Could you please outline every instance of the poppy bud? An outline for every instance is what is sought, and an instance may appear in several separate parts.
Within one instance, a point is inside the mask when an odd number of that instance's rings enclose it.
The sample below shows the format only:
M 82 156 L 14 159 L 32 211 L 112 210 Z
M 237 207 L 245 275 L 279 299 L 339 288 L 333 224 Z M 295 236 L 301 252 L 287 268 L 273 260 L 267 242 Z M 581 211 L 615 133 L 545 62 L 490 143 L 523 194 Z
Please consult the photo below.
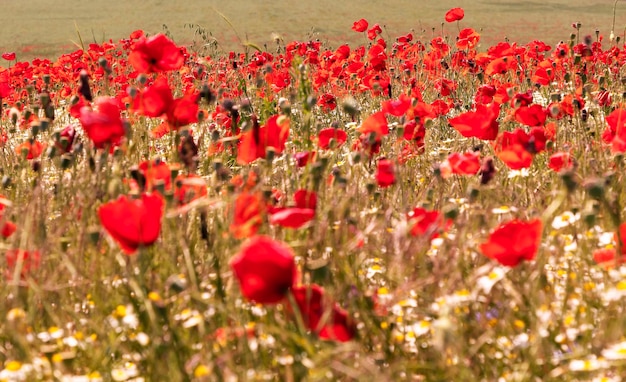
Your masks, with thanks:
M 570 171 L 562 171 L 560 175 L 568 192 L 570 193 L 574 191 L 578 185 L 577 180 L 576 182 L 575 174 L 573 171 L 569 170 Z
M 72 155 L 67 153 L 61 156 L 61 168 L 63 169 L 67 169 L 71 165 L 72 159 Z
M 46 117 L 40 120 L 41 127 L 41 131 L 47 131 L 50 124 L 50 121 L 54 120 L 55 116 L 55 111 L 54 107 L 51 103 L 50 105 L 46 106 L 44 110 L 44 117 Z
M 280 98 L 278 104 L 281 114 L 286 115 L 292 114 L 291 113 L 291 105 L 288 99 L 284 98 Z
M 595 200 L 600 200 L 604 197 L 605 183 L 605 179 L 592 179 L 584 183 L 585 189 L 588 193 L 591 198 Z
M 71 242 L 70 238 L 66 237 L 61 237 L 60 239 L 60 243 L 62 251 L 65 252 L 66 252 L 69 247 L 71 243 Z
M 89 83 L 89 79 L 88 74 L 86 70 L 82 70 L 80 74 L 80 79 L 79 94 L 81 94 L 86 101 L 92 102 L 93 98 Z
M 97 245 L 99 241 L 100 237 L 100 231 L 99 227 L 92 227 L 87 230 L 87 235 L 89 240 L 93 245 Z
M 235 104 L 232 100 L 228 99 L 227 99 L 222 102 L 222 108 L 231 113 L 234 108 Z
M 170 276 L 166 281 L 166 284 L 168 288 L 169 289 L 176 293 L 179 293 L 185 290 L 188 286 L 188 282 L 186 278 L 183 274 L 178 274 Z
M 481 167 L 480 174 L 481 172 L 481 184 L 485 185 L 491 181 L 495 175 L 496 171 L 493 161 L 493 157 L 486 157 L 483 161 Z
M 148 79 L 147 75 L 142 73 L 143 74 L 138 75 L 137 80 L 140 85 L 144 85 L 146 84 Z
M 48 131 L 48 127 L 50 126 L 50 120 L 43 118 L 40 120 L 39 121 L 39 130 L 42 131 Z
M 200 93 L 201 98 L 205 100 L 207 104 L 211 104 L 216 101 L 216 99 L 215 95 L 212 91 L 208 86 L 207 84 L 203 84 Z
M 252 103 L 249 98 L 244 98 L 240 100 L 239 108 L 244 111 L 249 112 L 253 112 Z
M 599 212 L 599 206 L 597 202 L 593 201 L 588 201 L 585 206 L 582 212 L 583 221 L 590 227 L 591 227 L 595 226 L 596 222 L 596 217 Z
M 33 138 L 37 136 L 40 130 L 40 125 L 38 124 L 32 124 L 31 127 L 31 135 Z
M 306 100 L 305 105 L 305 110 L 312 110 L 312 109 L 317 103 L 317 99 L 315 96 L 311 95 L 309 95 Z
M 7 188 L 11 185 L 11 178 L 8 176 L 6 175 L 2 177 L 2 187 L 6 189 Z
M 266 155 L 265 159 L 270 163 L 272 163 L 276 155 L 276 150 L 272 147 L 267 147 L 266 150 Z
M 340 176 L 335 178 L 335 183 L 338 187 L 343 188 L 345 188 L 346 187 L 348 182 L 347 178 L 343 177 L 344 176 Z
M 54 146 L 48 146 L 48 147 L 46 150 L 46 156 L 51 159 L 56 155 L 56 147 Z
M 166 184 L 164 180 L 160 179 L 158 179 L 154 181 L 153 185 L 152 185 L 154 190 L 162 195 L 166 194 L 165 193 Z
M 131 86 L 127 88 L 127 93 L 130 97 L 134 99 L 137 96 L 138 92 L 137 88 L 133 86 Z
M 468 197 L 470 203 L 474 202 L 478 198 L 480 191 L 478 188 L 471 186 L 468 189 L 467 193 Z
M 179 158 L 185 165 L 189 169 L 195 168 L 197 164 L 198 160 L 198 148 L 191 136 L 188 136 L 183 138 L 178 151 Z
M 460 212 L 459 212 L 459 207 L 453 204 L 448 204 L 450 205 L 445 206 L 442 211 L 446 220 L 453 220 L 457 218 Z
M 121 184 L 119 180 L 114 178 L 107 184 L 107 194 L 112 197 L 113 197 L 119 194 L 121 188 Z
M 355 118 L 358 113 L 359 113 L 359 109 L 357 101 L 352 97 L 346 97 L 342 102 L 342 108 L 344 112 L 345 112 L 353 118 Z

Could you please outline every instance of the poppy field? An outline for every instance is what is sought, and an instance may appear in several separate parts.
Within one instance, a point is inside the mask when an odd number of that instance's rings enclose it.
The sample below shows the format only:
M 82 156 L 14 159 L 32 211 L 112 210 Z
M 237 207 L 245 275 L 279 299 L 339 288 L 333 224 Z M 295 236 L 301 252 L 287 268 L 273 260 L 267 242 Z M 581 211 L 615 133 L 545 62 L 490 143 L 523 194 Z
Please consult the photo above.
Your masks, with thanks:
M 0 79 L 0 296 L 0 381 L 235 381 L 239 380 L 512 381 L 621 381 L 626 372 L 626 160 L 626 46 L 616 30 L 585 34 L 576 22 L 561 43 L 504 41 L 484 47 L 481 33 L 466 23 L 464 8 L 453 8 L 439 16 L 446 32 L 424 36 L 411 32 L 387 38 L 376 20 L 357 19 L 348 32 L 360 36 L 363 44 L 330 46 L 319 41 L 277 41 L 268 49 L 247 45 L 225 52 L 208 43 L 179 44 L 165 34 L 136 30 L 123 40 L 86 44 L 55 59 L 18 60 L 14 52 L 1 52 Z

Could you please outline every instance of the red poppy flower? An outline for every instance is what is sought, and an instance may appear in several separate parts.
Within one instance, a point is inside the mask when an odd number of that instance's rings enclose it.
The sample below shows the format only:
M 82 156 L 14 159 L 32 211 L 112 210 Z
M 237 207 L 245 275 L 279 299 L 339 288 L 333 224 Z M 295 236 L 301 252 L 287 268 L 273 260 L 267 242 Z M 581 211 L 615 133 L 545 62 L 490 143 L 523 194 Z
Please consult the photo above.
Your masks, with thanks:
M 430 104 L 432 111 L 435 115 L 435 117 L 440 116 L 446 115 L 449 111 L 450 109 L 450 105 L 444 101 L 440 99 L 434 101 Z
M 367 21 L 368 20 L 362 19 L 359 20 L 354 22 L 352 27 L 352 31 L 353 30 L 357 32 L 362 32 L 366 31 L 369 25 Z
M 626 262 L 626 223 L 622 223 L 619 227 L 619 236 L 615 232 L 614 237 L 615 243 L 619 240 L 621 241 L 620 250 L 620 257 L 618 257 L 616 248 L 608 248 L 598 249 L 594 251 L 592 255 L 595 262 L 602 266 L 606 268 L 611 268 L 618 264 L 618 260 L 622 263 Z
M 605 119 L 608 126 L 606 128 L 602 134 L 602 140 L 606 143 L 611 143 L 613 147 L 613 152 L 621 152 L 626 151 L 626 110 L 618 108 L 609 114 Z
M 454 118 L 449 119 L 448 122 L 460 133 L 465 137 L 474 137 L 485 140 L 495 140 L 498 134 L 499 126 L 497 119 L 499 115 L 499 105 L 495 103 L 488 105 L 477 105 L 475 111 L 466 112 Z
M 467 28 L 462 30 L 461 30 L 457 39 L 456 44 L 457 48 L 462 49 L 473 49 L 478 43 L 480 36 L 476 31 L 471 28 Z
M 296 229 L 303 226 L 315 217 L 315 210 L 308 208 L 302 208 L 294 207 L 292 208 L 282 208 L 271 214 L 269 218 L 270 224 L 288 228 L 292 228 Z
M 477 174 L 481 167 L 480 156 L 480 152 L 468 152 L 464 153 L 454 153 L 450 154 L 444 163 L 440 166 L 449 170 L 451 174 L 464 175 L 473 175 Z
M 174 101 L 172 92 L 166 78 L 161 77 L 155 81 L 153 85 L 147 87 L 142 91 L 137 93 L 133 100 L 132 109 L 143 115 L 150 117 L 160 117 L 168 111 Z
M 321 108 L 324 112 L 329 112 L 336 109 L 337 103 L 337 102 L 335 97 L 330 93 L 326 93 L 321 95 L 317 103 Z
M 171 104 L 166 113 L 167 121 L 170 127 L 176 130 L 181 127 L 198 122 L 199 106 L 198 102 L 200 98 L 198 93 L 188 93 L 182 97 L 174 100 Z
M 592 252 L 592 257 L 595 262 L 599 265 L 606 269 L 609 269 L 615 267 L 618 259 L 616 250 L 613 248 L 600 248 L 602 249 L 597 249 Z M 622 254 L 620 261 L 623 263 L 626 262 L 626 256 Z
M 144 187 L 146 191 L 153 191 L 156 182 L 161 182 L 164 184 L 166 190 L 171 190 L 171 171 L 169 166 L 163 161 L 158 159 L 156 160 L 144 161 L 139 164 L 139 169 L 145 181 Z
M 123 108 L 117 99 L 110 97 L 100 97 L 95 100 L 93 109 L 86 106 L 81 109 L 79 120 L 85 132 L 92 141 L 96 148 L 102 148 L 108 144 L 115 146 L 119 144 L 126 133 L 123 120 L 121 119 L 120 114 Z
M 294 158 L 296 162 L 296 166 L 300 168 L 305 166 L 314 159 L 316 155 L 316 151 L 306 151 L 304 152 L 298 152 L 294 154 Z
M 138 73 L 150 73 L 171 71 L 180 69 L 184 63 L 184 56 L 180 48 L 177 46 L 163 34 L 158 34 L 149 38 L 143 37 L 136 41 L 128 58 L 128 61 Z
M 515 117 L 516 121 L 528 126 L 532 127 L 539 126 L 543 126 L 546 120 L 548 111 L 541 106 L 542 105 L 534 104 L 530 106 L 522 106 L 518 108 L 515 112 Z
M 352 339 L 355 335 L 356 330 L 354 325 L 349 318 L 346 312 L 334 303 L 326 301 L 323 288 L 318 285 L 315 284 L 307 286 L 297 286 L 292 288 L 292 293 L 303 322 L 307 329 L 317 333 L 320 338 L 334 341 L 346 342 Z M 290 306 L 290 311 L 295 311 L 295 308 Z
M 463 19 L 464 17 L 464 10 L 461 8 L 452 8 L 445 14 L 445 18 L 446 22 L 450 22 L 459 21 Z
M 371 115 L 364 120 L 358 130 L 360 132 L 363 134 L 368 135 L 371 133 L 375 133 L 376 137 L 378 138 L 382 136 L 388 135 L 389 132 L 387 120 L 385 116 L 385 112 L 381 111 Z
M 144 193 L 137 199 L 132 199 L 125 195 L 121 195 L 118 199 L 104 204 L 98 209 L 98 213 L 101 224 L 126 254 L 134 254 L 138 248 L 151 245 L 158 239 L 161 228 L 161 219 L 163 212 L 164 203 L 162 197 L 157 194 L 152 194 Z
M 347 139 L 347 133 L 343 130 L 337 129 L 330 127 L 332 128 L 328 128 L 320 130 L 318 137 L 318 146 L 322 149 L 327 149 L 331 148 L 331 139 L 334 140 L 335 145 L 334 146 L 335 148 L 339 147 L 345 143 Z
M 289 246 L 265 236 L 255 236 L 243 244 L 238 254 L 233 257 L 230 264 L 235 276 L 239 282 L 242 295 L 247 299 L 256 303 L 265 304 L 275 304 L 284 299 L 287 293 L 296 281 L 297 273 L 293 252 Z
M 488 241 L 480 245 L 481 252 L 486 256 L 497 261 L 502 265 L 512 267 L 516 266 L 521 262 L 525 260 L 529 261 L 534 259 L 536 255 L 541 241 L 542 225 L 541 220 L 535 219 L 530 221 L 514 220 L 499 225 L 490 235 Z
M 408 111 L 411 106 L 411 98 L 405 94 L 401 94 L 397 100 L 391 100 L 382 102 L 382 111 L 400 118 Z
M 423 148 L 425 144 L 424 142 L 426 131 L 424 123 L 415 121 L 416 120 L 412 120 L 405 123 L 403 127 L 404 129 L 403 134 L 403 138 L 407 140 L 415 142 L 418 148 Z
M 254 235 L 262 224 L 262 215 L 264 210 L 262 201 L 260 195 L 245 192 L 240 194 L 235 201 L 233 221 L 230 227 L 230 231 L 235 238 L 244 238 Z
M 17 265 L 21 263 L 21 276 L 23 277 L 34 270 L 38 269 L 41 263 L 41 256 L 39 251 L 29 251 L 18 249 L 12 249 L 5 252 L 5 257 L 8 270 L 8 277 L 11 277 Z
M 73 125 L 68 125 L 60 131 L 59 140 L 55 142 L 55 147 L 61 152 L 59 153 L 64 153 L 71 152 L 73 148 L 73 145 L 76 134 L 76 130 Z
M 80 114 L 83 107 L 90 106 L 82 96 L 77 96 L 72 98 L 69 108 L 70 115 L 75 118 L 78 119 L 80 118 Z
M 381 32 L 382 34 L 382 30 L 379 24 L 375 24 L 374 26 L 367 31 L 367 35 L 369 40 L 374 40 Z
M 13 222 L 8 221 L 4 221 L 0 229 L 0 233 L 3 237 L 7 238 L 13 234 L 16 231 L 17 227 Z M 4 210 L 6 206 L 10 206 L 11 202 L 2 195 L 0 195 L 0 222 L 4 217 Z
M 485 84 L 478 87 L 476 94 L 474 99 L 477 104 L 487 104 L 492 103 L 497 90 L 493 85 Z
M 609 91 L 603 90 L 596 95 L 596 102 L 597 100 L 599 106 L 603 107 L 611 105 L 612 101 L 612 97 Z
M 532 164 L 533 156 L 522 145 L 515 143 L 508 146 L 496 152 L 497 157 L 505 163 L 510 169 L 514 170 L 518 170 L 530 167 Z
M 265 125 L 260 127 L 256 124 L 248 131 L 242 134 L 241 141 L 238 148 L 237 160 L 239 164 L 248 164 L 259 158 L 265 158 L 267 148 L 272 147 L 276 154 L 280 154 L 284 150 L 289 134 L 290 123 L 288 118 L 280 115 L 274 115 L 268 119 Z
M 510 169 L 517 170 L 530 167 L 533 159 L 533 154 L 542 150 L 545 148 L 545 134 L 536 131 L 537 138 L 528 134 L 522 129 L 517 129 L 511 132 L 505 132 L 496 140 L 495 147 L 496 154 Z
M 17 227 L 13 222 L 7 221 L 2 224 L 2 228 L 0 228 L 0 234 L 5 238 L 7 238 L 11 236 L 17 229 Z
M 184 175 L 181 174 L 176 177 L 175 184 L 174 198 L 179 205 L 184 205 L 192 201 L 205 196 L 208 194 L 206 182 L 200 177 L 194 174 Z
M 12 61 L 16 59 L 16 53 L 14 52 L 6 52 L 8 53 L 3 53 L 2 56 L 3 59 L 8 61 Z
M 573 168 L 574 162 L 569 152 L 558 152 L 551 155 L 549 159 L 549 168 L 556 172 L 560 172 L 562 170 Z
M 443 217 L 439 211 L 432 210 L 428 210 L 418 207 L 408 213 L 407 216 L 409 222 L 412 226 L 410 232 L 412 236 L 421 236 L 425 235 L 430 239 L 438 237 L 439 231 L 446 229 L 448 224 L 444 222 Z
M 384 188 L 389 187 L 395 183 L 395 174 L 393 162 L 386 159 L 382 159 L 378 161 L 376 174 L 375 176 L 378 186 Z
M 490 76 L 497 74 L 504 74 L 511 68 L 513 64 L 517 65 L 516 61 L 512 60 L 508 57 L 498 57 L 491 60 L 485 69 L 485 73 Z M 488 101 L 487 103 L 492 102 Z
M 15 148 L 16 155 L 22 155 L 22 152 L 26 152 L 26 159 L 35 159 L 39 157 L 43 152 L 46 146 L 40 142 L 35 140 L 31 141 L 32 140 L 27 140 Z
M 294 200 L 297 208 L 309 208 L 315 210 L 317 203 L 317 195 L 314 191 L 310 191 L 302 189 L 298 189 L 294 194 Z
M 444 78 L 441 78 L 436 80 L 434 84 L 434 88 L 439 92 L 441 96 L 446 97 L 453 93 L 456 89 L 457 88 L 457 84 L 455 81 Z

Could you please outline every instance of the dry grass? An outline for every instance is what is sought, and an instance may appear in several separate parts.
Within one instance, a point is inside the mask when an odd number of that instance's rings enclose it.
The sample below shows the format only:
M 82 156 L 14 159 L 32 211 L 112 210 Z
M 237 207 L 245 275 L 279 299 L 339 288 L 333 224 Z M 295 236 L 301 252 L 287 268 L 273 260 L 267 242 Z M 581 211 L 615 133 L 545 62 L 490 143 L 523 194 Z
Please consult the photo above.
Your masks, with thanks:
M 265 2 L 248 0 L 227 2 L 212 0 L 177 2 L 159 0 L 94 2 L 73 0 L 52 3 L 45 0 L 1 1 L 0 24 L 0 51 L 18 51 L 22 60 L 37 57 L 53 57 L 72 48 L 73 42 L 79 42 L 77 30 L 85 42 L 102 42 L 108 39 L 118 40 L 136 29 L 143 29 L 152 33 L 162 31 L 165 24 L 177 42 L 193 40 L 195 29 L 189 25 L 200 25 L 209 32 L 227 49 L 236 47 L 237 39 L 233 30 L 217 12 L 226 16 L 243 39 L 251 41 L 261 46 L 271 40 L 271 34 L 278 31 L 285 40 L 306 39 L 314 32 L 333 43 L 344 42 L 362 43 L 360 36 L 349 32 L 352 22 L 362 17 L 387 27 L 387 37 L 391 38 L 413 30 L 419 35 L 429 36 L 433 27 L 440 28 L 443 15 L 449 8 L 459 6 L 467 10 L 463 25 L 482 30 L 484 44 L 502 41 L 505 37 L 522 44 L 531 39 L 542 39 L 552 44 L 569 36 L 572 22 L 583 21 L 583 34 L 593 34 L 597 28 L 604 35 L 610 34 L 613 0 L 585 1 L 581 0 L 513 1 L 476 0 L 434 1 L 395 0 L 383 1 L 346 1 L 320 0 L 313 2 L 296 2 L 284 0 Z M 615 28 L 618 35 L 626 23 L 626 14 L 618 11 Z M 451 31 L 457 27 L 446 25 Z

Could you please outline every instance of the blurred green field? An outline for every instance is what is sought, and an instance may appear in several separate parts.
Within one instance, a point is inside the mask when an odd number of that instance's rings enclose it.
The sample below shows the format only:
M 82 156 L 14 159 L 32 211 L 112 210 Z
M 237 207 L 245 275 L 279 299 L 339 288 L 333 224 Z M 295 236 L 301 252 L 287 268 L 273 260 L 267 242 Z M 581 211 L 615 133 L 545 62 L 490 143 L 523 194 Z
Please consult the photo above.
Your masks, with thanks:
M 78 31 L 85 42 L 101 42 L 109 39 L 118 40 L 136 29 L 143 29 L 151 33 L 163 32 L 165 24 L 177 43 L 190 42 L 194 37 L 194 30 L 188 25 L 200 25 L 208 31 L 228 50 L 237 46 L 236 31 L 243 39 L 259 45 L 270 42 L 272 33 L 277 33 L 287 41 L 306 39 L 312 37 L 326 40 L 334 44 L 342 42 L 364 42 L 363 36 L 349 30 L 353 21 L 362 18 L 386 26 L 386 38 L 392 38 L 413 30 L 416 35 L 430 37 L 433 28 L 440 29 L 444 14 L 451 7 L 463 7 L 467 14 L 461 26 L 482 30 L 483 46 L 509 38 L 522 44 L 534 39 L 540 39 L 552 44 L 568 37 L 573 32 L 572 22 L 582 22 L 582 33 L 593 35 L 596 29 L 608 38 L 612 26 L 614 0 L 555 0 L 533 1 L 459 0 L 452 1 L 438 0 L 337 1 L 333 0 L 301 1 L 276 0 L 272 1 L 246 0 L 228 1 L 206 0 L 189 0 L 182 2 L 158 0 L 61 1 L 39 0 L 0 0 L 0 51 L 17 51 L 20 60 L 36 57 L 54 57 L 60 53 L 73 49 L 73 43 L 78 41 Z M 626 24 L 626 4 L 618 4 L 615 34 L 622 35 Z M 456 33 L 456 24 L 443 26 L 449 34 Z M 232 28 L 219 14 L 227 16 Z

